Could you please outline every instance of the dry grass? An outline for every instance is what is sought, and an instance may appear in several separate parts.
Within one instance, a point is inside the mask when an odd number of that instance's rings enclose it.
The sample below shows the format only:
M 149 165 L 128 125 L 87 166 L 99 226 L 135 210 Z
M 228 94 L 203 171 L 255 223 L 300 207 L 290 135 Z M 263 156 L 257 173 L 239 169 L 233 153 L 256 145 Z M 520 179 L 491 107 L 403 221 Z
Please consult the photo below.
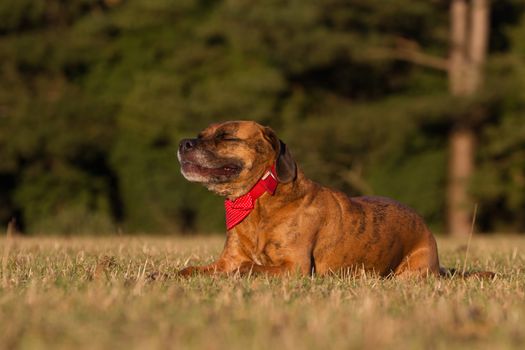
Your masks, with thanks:
M 370 277 L 282 278 L 194 277 L 186 281 L 174 277 L 174 272 L 187 264 L 210 261 L 222 247 L 223 237 L 109 238 L 77 238 L 73 239 L 45 238 L 22 239 L 18 238 L 0 239 L 0 348 L 93 348 L 260 349 L 312 349 L 363 348 L 438 349 L 469 348 L 491 349 L 504 348 L 525 349 L 525 237 L 496 236 L 492 238 L 473 238 L 466 268 L 487 269 L 501 273 L 495 280 L 459 279 L 394 280 Z M 465 243 L 440 238 L 441 256 L 444 265 L 462 269 L 465 253 Z M 159 272 L 153 280 L 151 272 Z

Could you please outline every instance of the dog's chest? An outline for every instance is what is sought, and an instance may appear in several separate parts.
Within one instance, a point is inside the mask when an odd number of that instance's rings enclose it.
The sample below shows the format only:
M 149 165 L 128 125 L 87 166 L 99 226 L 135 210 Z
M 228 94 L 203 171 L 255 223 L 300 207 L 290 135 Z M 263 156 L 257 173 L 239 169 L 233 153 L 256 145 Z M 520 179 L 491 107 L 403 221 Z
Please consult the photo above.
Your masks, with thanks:
M 282 254 L 280 252 L 281 248 L 281 244 L 275 240 L 267 239 L 262 239 L 260 238 L 255 240 L 247 240 L 249 239 L 242 240 L 242 249 L 247 257 L 253 262 L 258 265 L 267 266 L 278 264 L 281 259 L 280 258 Z

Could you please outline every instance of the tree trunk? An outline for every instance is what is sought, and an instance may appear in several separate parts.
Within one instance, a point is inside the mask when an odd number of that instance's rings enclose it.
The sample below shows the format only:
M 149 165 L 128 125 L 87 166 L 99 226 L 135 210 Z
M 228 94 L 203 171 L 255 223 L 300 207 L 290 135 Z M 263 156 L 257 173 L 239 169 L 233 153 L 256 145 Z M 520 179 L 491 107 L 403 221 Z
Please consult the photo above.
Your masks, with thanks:
M 453 96 L 461 97 L 473 95 L 479 88 L 482 82 L 482 68 L 486 57 L 489 26 L 488 22 L 489 14 L 488 0 L 471 0 L 470 4 L 465 0 L 452 0 L 450 16 L 451 20 L 451 46 L 449 72 L 449 89 Z M 475 147 L 476 142 L 475 133 L 472 126 L 459 120 L 453 128 L 449 136 L 449 152 L 447 202 L 447 214 L 448 230 L 450 234 L 461 236 L 469 234 L 471 226 L 473 204 L 469 196 L 468 190 L 469 182 L 474 169 Z
M 449 136 L 449 152 L 448 174 L 449 180 L 447 193 L 448 207 L 447 213 L 449 233 L 454 235 L 461 236 L 469 234 L 471 227 L 471 222 L 472 202 L 468 193 L 469 180 L 474 169 L 475 141 L 475 137 L 474 132 L 469 128 L 463 127 L 453 129 Z
M 466 0 L 452 0 L 450 14 L 451 26 L 450 39 L 451 45 L 449 69 L 449 87 L 450 91 L 453 96 L 461 96 L 465 94 L 465 80 L 467 61 L 467 26 L 468 20 L 467 16 L 468 12 L 468 8 Z
M 468 55 L 469 62 L 468 69 L 468 78 L 466 81 L 466 93 L 470 95 L 475 93 L 480 87 L 482 83 L 482 70 L 486 59 L 487 51 L 489 28 L 489 0 L 471 0 L 471 15 L 470 20 L 471 24 L 469 48 Z

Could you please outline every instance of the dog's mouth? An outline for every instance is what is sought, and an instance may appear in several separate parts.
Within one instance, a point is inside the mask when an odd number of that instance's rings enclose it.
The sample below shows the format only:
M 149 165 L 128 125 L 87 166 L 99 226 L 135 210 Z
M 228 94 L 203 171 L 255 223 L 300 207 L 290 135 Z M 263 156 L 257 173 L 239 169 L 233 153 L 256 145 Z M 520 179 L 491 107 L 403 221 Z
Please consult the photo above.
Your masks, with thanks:
M 206 178 L 212 180 L 220 180 L 229 179 L 238 175 L 242 170 L 242 166 L 233 162 L 214 167 L 204 166 L 203 165 L 188 161 L 182 161 L 181 163 L 182 173 L 187 177 L 193 177 L 190 175 L 197 175 L 201 178 Z

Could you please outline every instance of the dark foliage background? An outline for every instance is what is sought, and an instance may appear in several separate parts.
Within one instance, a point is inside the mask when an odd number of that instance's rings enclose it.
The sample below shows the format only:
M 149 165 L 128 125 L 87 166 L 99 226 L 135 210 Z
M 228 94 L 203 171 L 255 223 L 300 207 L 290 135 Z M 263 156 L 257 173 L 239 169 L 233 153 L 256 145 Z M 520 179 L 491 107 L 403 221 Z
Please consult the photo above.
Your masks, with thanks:
M 417 46 L 431 55 L 448 56 L 448 1 L 396 0 L 315 1 L 291 0 L 257 2 L 243 0 L 56 0 L 52 1 L 2 0 L 0 4 L 0 224 L 15 216 L 25 233 L 133 232 L 222 231 L 223 219 L 221 199 L 182 179 L 176 157 L 177 140 L 193 135 L 210 122 L 231 119 L 253 119 L 273 127 L 290 148 L 309 177 L 352 194 L 388 195 L 416 208 L 437 231 L 443 230 L 448 132 L 453 122 L 462 117 L 475 122 L 479 142 L 476 172 L 469 188 L 480 207 L 477 220 L 480 231 L 525 231 L 525 25 L 523 0 L 492 1 L 490 52 L 483 90 L 469 100 L 449 97 L 445 72 L 407 62 L 394 53 L 399 44 Z

